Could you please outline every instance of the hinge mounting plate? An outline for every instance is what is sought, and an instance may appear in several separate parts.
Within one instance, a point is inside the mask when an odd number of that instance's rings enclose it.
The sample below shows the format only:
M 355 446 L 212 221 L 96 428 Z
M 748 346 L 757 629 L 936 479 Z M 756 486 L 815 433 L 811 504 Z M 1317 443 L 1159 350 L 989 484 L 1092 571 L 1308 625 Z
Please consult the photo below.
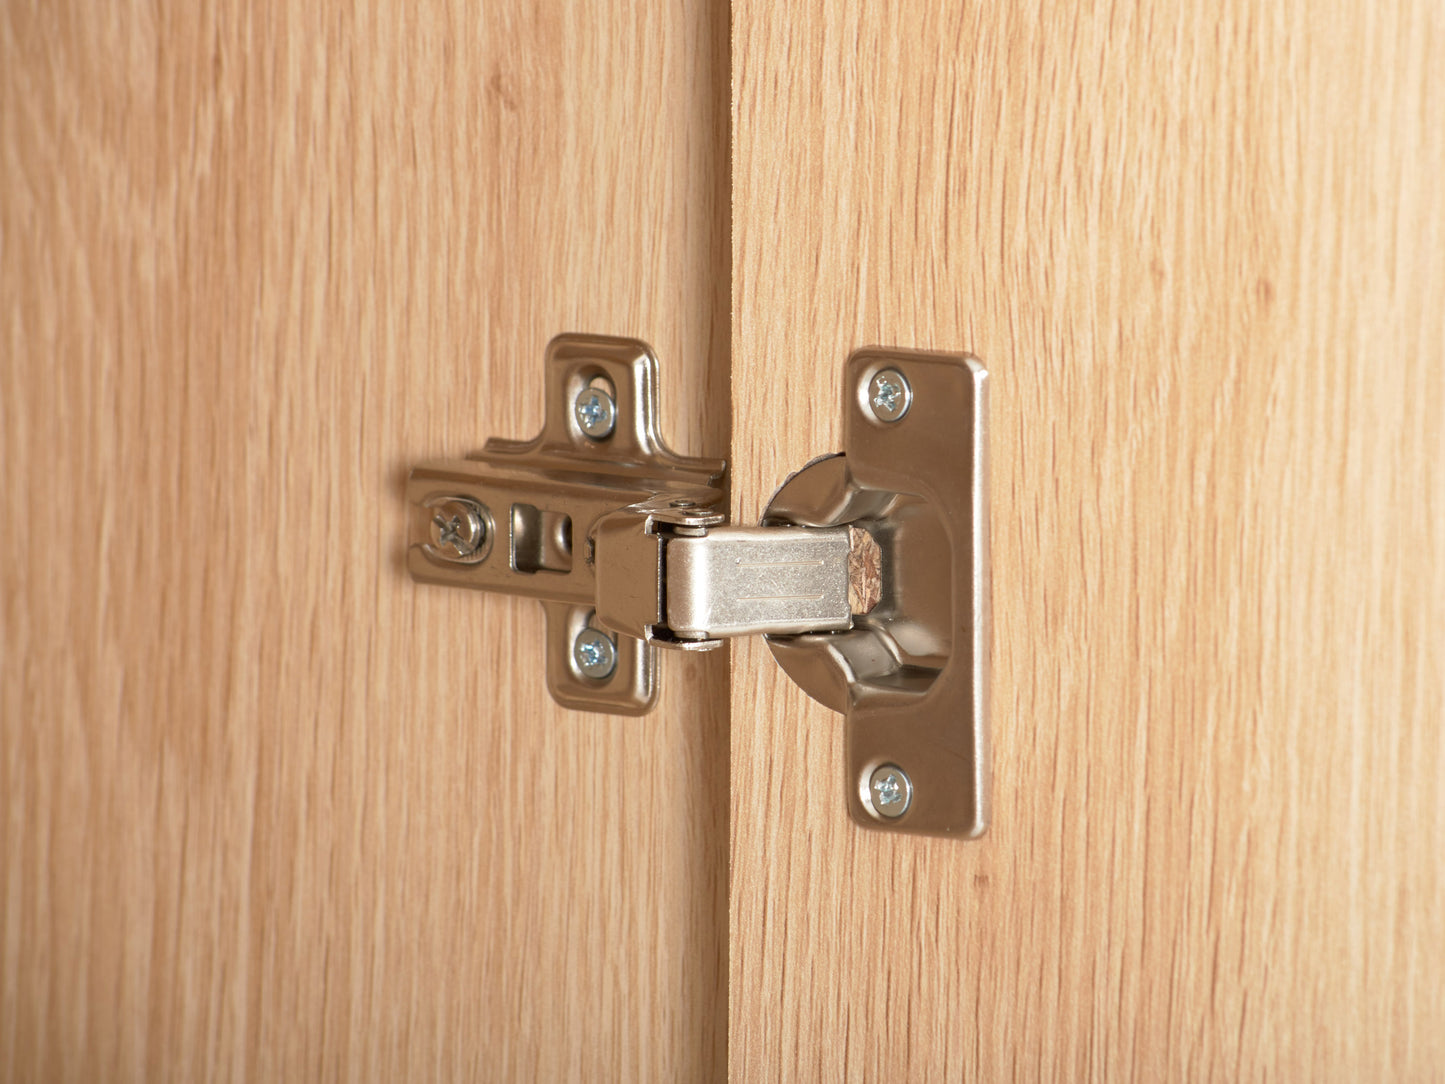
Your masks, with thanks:
M 547 619 L 546 673 L 549 691 L 565 707 L 622 714 L 643 715 L 655 702 L 657 665 L 651 637 L 608 636 L 616 655 L 605 676 L 592 677 L 574 655 L 580 634 L 589 627 L 607 630 L 597 622 L 598 577 L 594 550 L 600 522 L 625 510 L 650 528 L 659 523 L 702 529 L 726 519 L 725 460 L 679 456 L 668 449 L 657 431 L 657 361 L 647 344 L 632 339 L 564 334 L 548 343 L 545 364 L 545 419 L 542 432 L 531 441 L 489 440 L 482 451 L 462 460 L 422 463 L 411 472 L 407 489 L 412 521 L 406 564 L 418 581 L 527 596 L 542 601 Z M 587 428 L 597 429 L 586 410 L 599 405 L 612 424 L 601 436 L 588 435 Z
M 782 486 L 765 510 L 763 524 L 823 528 L 846 524 L 870 534 L 881 550 L 881 599 L 867 614 L 855 614 L 849 631 L 767 637 L 774 656 L 795 681 L 815 699 L 846 716 L 846 777 L 850 814 L 860 823 L 914 833 L 975 838 L 984 832 L 990 819 L 990 670 L 991 616 L 988 457 L 988 373 L 974 357 L 865 347 L 849 357 L 844 378 L 844 453 L 811 462 Z

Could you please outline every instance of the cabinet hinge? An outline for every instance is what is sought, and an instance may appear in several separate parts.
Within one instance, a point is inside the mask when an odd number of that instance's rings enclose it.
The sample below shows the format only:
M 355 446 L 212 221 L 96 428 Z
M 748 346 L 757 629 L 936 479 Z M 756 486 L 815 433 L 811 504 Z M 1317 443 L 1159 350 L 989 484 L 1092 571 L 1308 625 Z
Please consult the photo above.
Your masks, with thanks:
M 407 488 L 412 520 L 407 566 L 416 580 L 533 597 L 543 603 L 547 618 L 546 673 L 551 695 L 568 707 L 623 714 L 644 714 L 657 698 L 656 646 L 707 651 L 730 637 L 762 633 L 785 670 L 813 697 L 848 716 L 849 808 L 861 823 L 929 834 L 979 836 L 987 825 L 989 609 L 985 370 L 966 355 L 864 349 L 850 357 L 845 378 L 844 453 L 814 460 L 777 491 L 759 526 L 730 525 L 724 461 L 677 456 L 657 434 L 656 360 L 647 344 L 629 339 L 564 334 L 549 343 L 545 368 L 545 419 L 542 434 L 527 443 L 494 439 L 468 459 L 425 463 L 412 470 Z

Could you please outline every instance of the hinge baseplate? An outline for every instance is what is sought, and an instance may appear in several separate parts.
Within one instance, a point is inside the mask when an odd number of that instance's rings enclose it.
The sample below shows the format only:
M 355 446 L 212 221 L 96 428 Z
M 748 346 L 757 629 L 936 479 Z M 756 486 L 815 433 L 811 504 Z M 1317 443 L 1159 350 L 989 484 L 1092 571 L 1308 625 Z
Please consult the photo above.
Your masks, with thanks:
M 406 563 L 418 581 L 533 597 L 543 603 L 547 622 L 546 673 L 550 694 L 567 707 L 629 715 L 645 714 L 656 700 L 657 670 L 653 641 L 668 638 L 656 611 L 661 591 L 659 543 L 665 532 L 704 530 L 726 521 L 725 460 L 678 456 L 664 445 L 657 428 L 657 360 L 645 342 L 613 337 L 562 335 L 548 344 L 545 367 L 545 418 L 542 432 L 531 441 L 489 440 L 482 451 L 462 460 L 423 463 L 411 471 L 407 489 L 412 522 Z M 625 636 L 599 621 L 599 608 L 633 626 Z M 597 548 L 610 550 L 606 576 L 598 576 Z M 578 656 L 579 639 L 604 657 Z M 717 641 L 680 641 L 679 646 L 710 647 Z M 591 628 L 602 636 L 582 637 Z

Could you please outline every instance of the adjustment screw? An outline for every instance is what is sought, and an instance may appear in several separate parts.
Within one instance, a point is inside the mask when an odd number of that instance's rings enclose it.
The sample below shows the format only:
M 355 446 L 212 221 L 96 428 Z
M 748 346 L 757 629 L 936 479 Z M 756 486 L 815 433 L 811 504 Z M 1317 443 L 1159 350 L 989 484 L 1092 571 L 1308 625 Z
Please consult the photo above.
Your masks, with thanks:
M 908 776 L 899 768 L 893 765 L 883 765 L 873 771 L 869 781 L 869 790 L 874 810 L 885 818 L 894 819 L 903 815 L 911 805 L 912 786 Z
M 596 679 L 605 679 L 612 674 L 616 666 L 617 652 L 615 642 L 604 633 L 594 628 L 586 627 L 578 634 L 573 644 L 573 658 L 579 672 L 586 677 Z
M 898 369 L 888 368 L 875 373 L 871 379 L 868 388 L 868 403 L 875 417 L 884 422 L 895 422 L 903 418 L 911 406 L 913 395 L 909 382 Z
M 585 435 L 594 440 L 601 440 L 611 435 L 614 430 L 616 422 L 616 407 L 614 399 L 606 390 L 593 386 L 587 386 L 579 392 L 574 403 L 574 413 L 578 426 Z
M 468 498 L 454 497 L 435 505 L 430 527 L 432 545 L 443 557 L 466 558 L 474 554 L 486 543 L 487 533 L 486 515 L 480 505 Z

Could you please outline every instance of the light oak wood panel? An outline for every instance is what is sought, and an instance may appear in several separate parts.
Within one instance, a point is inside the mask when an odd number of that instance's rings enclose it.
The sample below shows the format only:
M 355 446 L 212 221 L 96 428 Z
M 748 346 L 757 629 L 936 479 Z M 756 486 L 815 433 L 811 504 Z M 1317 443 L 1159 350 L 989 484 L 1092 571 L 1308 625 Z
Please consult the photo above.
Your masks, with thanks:
M 585 716 L 556 709 L 543 688 L 540 610 L 535 604 L 412 585 L 401 566 L 404 473 L 417 459 L 466 453 L 489 435 L 529 437 L 541 426 L 541 362 L 548 337 L 566 329 L 644 336 L 663 357 L 664 433 L 680 452 L 725 455 L 727 370 L 727 10 L 719 5 L 399 3 L 257 4 L 8 3 L 0 14 L 0 382 L 5 486 L 0 574 L 0 1078 L 17 1080 L 688 1079 L 720 1075 L 725 1053 L 726 668 L 722 659 L 668 659 L 662 708 L 645 720 Z
M 786 474 L 839 443 L 840 369 L 849 350 L 866 343 L 976 351 L 992 368 L 995 820 L 981 843 L 899 838 L 854 827 L 844 814 L 841 719 L 805 700 L 755 641 L 737 649 L 732 692 L 730 1071 L 735 1079 L 1426 1079 L 1445 1062 L 1445 203 L 1445 20 L 1438 5 L 1188 3 L 1161 10 L 1124 4 L 810 6 L 739 0 L 734 7 L 734 504 L 751 521 Z

